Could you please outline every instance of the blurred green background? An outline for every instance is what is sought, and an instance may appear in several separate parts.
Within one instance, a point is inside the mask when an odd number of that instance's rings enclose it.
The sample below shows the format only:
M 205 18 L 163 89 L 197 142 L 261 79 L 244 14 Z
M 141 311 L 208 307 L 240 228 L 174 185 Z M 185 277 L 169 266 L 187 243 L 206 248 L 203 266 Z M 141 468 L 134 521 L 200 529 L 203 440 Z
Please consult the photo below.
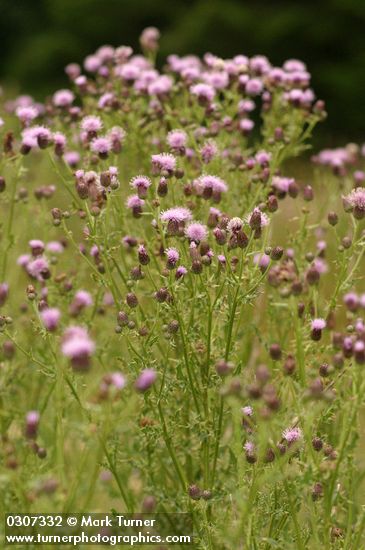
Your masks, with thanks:
M 160 60 L 173 52 L 181 54 L 210 52 L 223 56 L 231 56 L 238 53 L 267 55 L 273 63 L 280 64 L 290 56 L 304 60 L 313 76 L 312 83 L 318 97 L 325 99 L 329 117 L 317 133 L 318 139 L 332 145 L 350 140 L 361 142 L 364 138 L 365 118 L 365 0 L 305 0 L 301 1 L 235 0 L 0 0 L 0 79 L 4 87 L 19 92 L 32 94 L 39 99 L 68 83 L 62 68 L 70 61 L 81 62 L 84 57 L 102 44 L 129 44 L 138 49 L 138 37 L 144 26 L 155 25 L 162 31 Z

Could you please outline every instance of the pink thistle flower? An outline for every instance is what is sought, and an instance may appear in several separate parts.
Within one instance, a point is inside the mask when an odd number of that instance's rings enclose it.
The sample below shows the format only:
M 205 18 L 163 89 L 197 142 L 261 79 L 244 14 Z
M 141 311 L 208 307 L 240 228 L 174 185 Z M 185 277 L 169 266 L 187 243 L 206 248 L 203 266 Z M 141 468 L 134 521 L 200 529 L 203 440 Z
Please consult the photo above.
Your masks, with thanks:
M 270 256 L 266 254 L 256 254 L 253 260 L 255 264 L 259 267 L 262 272 L 266 271 L 267 267 L 269 266 L 270 260 Z
M 324 319 L 320 318 L 316 318 L 311 322 L 311 326 L 312 330 L 323 330 L 326 326 L 326 322 Z
M 144 392 L 148 390 L 155 382 L 157 378 L 157 374 L 155 370 L 151 369 L 146 369 L 142 371 L 140 375 L 137 379 L 135 383 L 135 389 L 140 392 Z
M 71 80 L 75 80 L 81 73 L 81 66 L 76 63 L 69 63 L 65 68 L 65 72 L 70 79 Z
M 63 252 L 64 251 L 64 247 L 61 242 L 57 241 L 49 241 L 51 242 L 47 243 L 46 248 L 47 251 L 55 254 L 59 254 Z
M 62 156 L 64 152 L 67 142 L 66 136 L 62 133 L 60 132 L 57 132 L 53 133 L 53 139 L 55 150 L 55 154 L 59 156 Z
M 43 254 L 45 247 L 43 241 L 36 239 L 32 239 L 34 240 L 30 240 L 29 243 L 28 243 L 31 249 L 33 257 L 34 256 L 38 256 Z
M 221 193 L 227 192 L 228 188 L 227 184 L 223 180 L 217 176 L 209 175 L 204 175 L 194 181 L 194 186 L 197 192 L 201 196 L 206 199 L 213 198 L 217 203 L 221 198 Z
M 43 126 L 35 126 L 28 128 L 22 132 L 23 143 L 30 148 L 37 147 L 37 146 L 42 149 L 46 148 L 52 141 L 52 135 L 51 131 L 47 128 Z
M 320 318 L 315 318 L 311 323 L 311 336 L 312 340 L 316 341 L 320 340 L 322 335 L 322 331 L 326 326 L 326 322 L 324 319 Z
M 349 310 L 353 312 L 356 311 L 359 305 L 359 299 L 358 295 L 354 292 L 349 292 L 344 295 L 343 300 L 346 306 Z
M 23 254 L 17 258 L 17 265 L 21 266 L 22 267 L 26 267 L 30 260 L 31 260 L 31 256 L 28 254 Z
M 55 92 L 52 99 L 53 103 L 56 107 L 58 107 L 62 108 L 70 106 L 73 102 L 75 98 L 75 97 L 74 93 L 70 90 L 66 89 L 62 89 Z
M 248 441 L 244 444 L 243 448 L 248 455 L 253 455 L 255 452 L 255 446 L 253 442 L 249 441 Z
M 65 162 L 71 167 L 75 167 L 79 164 L 80 160 L 80 154 L 76 151 L 69 151 L 65 153 L 63 157 Z
M 103 128 L 103 124 L 101 118 L 97 116 L 91 115 L 85 117 L 81 120 L 80 127 L 83 131 L 87 132 L 88 135 L 94 136 Z
M 187 141 L 188 136 L 187 135 L 185 131 L 178 129 L 174 130 L 171 130 L 168 134 L 166 140 L 171 149 L 176 151 L 179 152 L 183 152 L 185 148 Z
M 82 308 L 90 306 L 93 304 L 93 300 L 89 292 L 82 290 L 76 292 L 73 303 L 77 305 L 80 308 Z
M 150 26 L 145 28 L 142 32 L 140 36 L 140 43 L 142 48 L 147 51 L 152 52 L 156 51 L 158 48 L 158 44 L 160 36 L 159 30 L 155 27 Z
M 290 178 L 278 176 L 274 176 L 272 179 L 272 187 L 277 190 L 280 194 L 284 194 L 288 192 L 289 190 L 290 185 L 294 183 L 296 181 L 292 178 Z
M 190 87 L 191 94 L 197 97 L 200 104 L 206 105 L 212 102 L 215 96 L 215 89 L 209 84 L 202 83 L 198 83 Z
M 248 135 L 252 130 L 254 127 L 254 122 L 250 119 L 246 118 L 239 121 L 239 128 L 244 135 Z
M 108 138 L 111 144 L 111 148 L 113 152 L 117 154 L 122 150 L 122 146 L 124 143 L 127 135 L 124 129 L 118 126 L 115 126 L 111 128 L 107 134 L 107 138 Z
M 175 278 L 178 280 L 184 278 L 186 274 L 187 276 L 188 271 L 186 267 L 184 266 L 179 266 L 176 271 Z
M 207 164 L 213 160 L 216 156 L 218 153 L 218 148 L 216 143 L 212 140 L 208 140 L 201 146 L 200 151 L 201 156 L 204 163 Z
M 115 372 L 110 375 L 110 380 L 112 385 L 118 390 L 119 390 L 123 389 L 126 385 L 126 379 L 124 375 L 119 372 Z
M 16 114 L 20 121 L 26 126 L 28 126 L 39 114 L 37 109 L 33 106 L 20 106 L 16 108 Z
M 242 407 L 241 410 L 242 414 L 245 416 L 251 417 L 253 414 L 253 410 L 251 406 L 244 406 L 246 407 Z
M 164 251 L 167 257 L 167 265 L 168 269 L 174 269 L 179 260 L 180 256 L 179 251 L 175 248 L 168 248 Z
M 90 365 L 90 358 L 95 350 L 95 345 L 88 335 L 87 330 L 82 327 L 76 326 L 70 326 L 64 333 L 61 347 L 63 355 L 70 359 L 73 368 L 78 371 L 84 371 L 89 369 Z
M 237 217 L 234 217 L 230 219 L 227 225 L 227 229 L 229 233 L 236 233 L 242 229 L 243 225 L 243 221 L 241 218 Z
M 261 80 L 256 78 L 255 79 L 251 79 L 247 81 L 245 88 L 246 93 L 251 96 L 255 96 L 260 95 L 263 90 L 263 84 Z
M 301 430 L 298 426 L 293 428 L 289 428 L 284 430 L 282 434 L 283 439 L 285 439 L 289 445 L 290 445 L 302 439 L 303 435 Z
M 136 189 L 139 197 L 144 199 L 147 195 L 147 191 L 148 189 L 151 185 L 151 180 L 147 176 L 140 175 L 133 177 L 130 183 L 131 187 Z
M 59 309 L 55 308 L 46 308 L 40 312 L 40 316 L 43 323 L 46 329 L 51 332 L 55 331 L 57 328 L 61 317 L 61 313 Z
M 185 222 L 191 219 L 192 217 L 191 211 L 189 209 L 182 207 L 175 207 L 168 210 L 162 212 L 160 215 L 161 220 L 167 222 L 171 221 L 175 221 L 181 223 L 181 222 Z
M 127 208 L 131 209 L 133 214 L 133 216 L 137 218 L 141 216 L 142 212 L 142 208 L 145 203 L 146 202 L 137 195 L 132 195 L 127 198 L 126 204 Z
M 150 83 L 147 88 L 148 94 L 150 96 L 163 96 L 169 93 L 173 86 L 173 82 L 172 78 L 167 75 L 162 75 L 157 78 Z
M 351 193 L 344 197 L 343 196 L 345 210 L 347 205 L 350 207 L 353 214 L 356 219 L 363 219 L 365 216 L 365 188 L 361 187 L 357 187 L 357 188 L 351 191 Z
M 35 439 L 37 435 L 39 424 L 40 418 L 40 414 L 38 411 L 32 410 L 33 411 L 29 411 L 26 415 L 25 422 L 25 434 L 28 439 Z
M 92 152 L 97 153 L 100 158 L 104 159 L 108 157 L 108 155 L 112 148 L 112 145 L 109 138 L 107 137 L 95 137 L 91 142 L 91 143 L 90 147 Z
M 152 162 L 152 166 L 155 174 L 163 172 L 167 172 L 167 174 L 172 174 L 176 168 L 176 158 L 172 154 L 166 153 L 159 154 L 154 154 L 151 158 Z
M 31 277 L 35 278 L 41 281 L 48 276 L 49 272 L 49 267 L 48 263 L 46 259 L 41 257 L 39 257 L 26 264 L 26 269 L 28 273 Z
M 185 230 L 185 234 L 191 242 L 192 241 L 198 243 L 202 241 L 207 240 L 206 239 L 208 235 L 208 230 L 206 226 L 198 222 L 193 222 L 189 223 Z

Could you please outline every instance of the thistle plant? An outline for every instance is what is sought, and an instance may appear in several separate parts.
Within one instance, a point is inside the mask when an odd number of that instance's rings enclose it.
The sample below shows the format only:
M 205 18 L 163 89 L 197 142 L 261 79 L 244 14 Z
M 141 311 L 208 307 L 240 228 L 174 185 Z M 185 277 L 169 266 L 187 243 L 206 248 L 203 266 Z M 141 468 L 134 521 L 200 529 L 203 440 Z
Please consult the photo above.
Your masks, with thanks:
M 85 59 L 83 67 L 73 63 L 66 67 L 71 89 L 59 90 L 42 105 L 25 95 L 4 103 L 2 110 L 0 299 L 2 352 L 0 378 L 2 457 L 0 484 L 5 511 L 38 512 L 191 512 L 198 549 L 279 549 L 361 548 L 365 523 L 361 485 L 363 478 L 360 423 L 364 397 L 365 330 L 361 272 L 363 267 L 365 200 L 363 150 L 353 145 L 298 160 L 309 147 L 313 128 L 326 117 L 324 102 L 315 98 L 305 64 L 292 58 L 275 68 L 266 57 L 169 56 L 161 71 L 156 67 L 159 31 L 147 28 L 141 35 L 142 55 L 127 47 L 103 46 Z

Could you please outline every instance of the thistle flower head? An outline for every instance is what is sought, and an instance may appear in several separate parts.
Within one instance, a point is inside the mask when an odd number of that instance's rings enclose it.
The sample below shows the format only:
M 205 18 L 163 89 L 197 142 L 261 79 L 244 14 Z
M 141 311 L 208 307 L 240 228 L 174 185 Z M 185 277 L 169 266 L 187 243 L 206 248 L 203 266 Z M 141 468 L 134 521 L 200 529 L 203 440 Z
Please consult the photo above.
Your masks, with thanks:
M 180 149 L 185 147 L 186 145 L 188 136 L 184 130 L 176 129 L 175 130 L 171 130 L 168 134 L 166 139 L 168 144 L 170 148 L 179 150 Z
M 200 242 L 205 240 L 207 238 L 208 232 L 207 227 L 199 222 L 194 222 L 194 221 L 189 223 L 185 230 L 185 233 L 189 240 L 196 242 Z
M 163 211 L 160 215 L 161 220 L 165 222 L 169 222 L 171 221 L 179 223 L 188 221 L 192 218 L 192 214 L 190 210 L 184 207 L 176 207 Z
M 103 128 L 103 124 L 101 118 L 98 116 L 92 115 L 91 115 L 84 117 L 81 121 L 80 126 L 83 131 L 94 134 L 98 132 Z
M 317 319 L 312 320 L 311 325 L 312 330 L 320 331 L 324 329 L 326 326 L 326 322 L 324 319 L 320 318 L 315 318 Z
M 56 107 L 66 107 L 72 104 L 75 98 L 75 97 L 74 93 L 70 90 L 66 89 L 62 89 L 55 92 L 52 99 L 53 103 Z
M 298 426 L 293 428 L 288 428 L 283 431 L 282 435 L 283 439 L 284 439 L 290 444 L 294 443 L 302 439 L 303 435 L 301 430 Z
M 158 154 L 154 154 L 151 158 L 153 167 L 154 167 L 160 171 L 165 171 L 169 173 L 173 172 L 176 167 L 176 157 L 169 153 L 162 153 Z
M 59 309 L 57 308 L 46 308 L 40 312 L 40 316 L 43 323 L 45 327 L 48 331 L 55 331 L 58 326 L 61 317 L 61 313 Z

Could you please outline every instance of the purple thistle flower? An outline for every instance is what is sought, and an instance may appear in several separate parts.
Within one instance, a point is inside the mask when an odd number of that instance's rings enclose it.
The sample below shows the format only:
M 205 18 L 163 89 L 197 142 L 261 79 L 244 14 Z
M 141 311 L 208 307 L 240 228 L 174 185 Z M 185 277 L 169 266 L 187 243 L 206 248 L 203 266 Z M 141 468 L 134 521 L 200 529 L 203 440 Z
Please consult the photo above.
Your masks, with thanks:
M 186 145 L 188 136 L 184 130 L 177 129 L 175 130 L 171 130 L 168 134 L 166 139 L 167 143 L 171 149 L 178 151 L 184 151 L 184 149 Z
M 135 189 L 137 190 L 138 195 L 141 199 L 146 197 L 148 188 L 151 186 L 151 180 L 147 176 L 139 175 L 134 177 L 133 177 L 131 181 L 130 182 L 130 186 Z
M 51 332 L 55 331 L 57 329 L 61 315 L 59 309 L 55 308 L 46 308 L 40 312 L 40 316 L 43 323 L 46 329 Z
M 159 154 L 155 154 L 151 157 L 153 169 L 154 169 L 155 173 L 168 172 L 166 173 L 170 174 L 175 170 L 176 166 L 176 157 L 169 153 L 161 153 Z
M 94 136 L 103 128 L 103 124 L 101 118 L 97 116 L 91 115 L 85 117 L 81 120 L 80 127 L 81 129 L 89 134 Z
M 208 199 L 212 197 L 217 203 L 220 199 L 222 193 L 227 192 L 228 188 L 227 184 L 223 180 L 217 176 L 211 175 L 204 175 L 194 181 L 194 186 L 198 194 L 202 196 L 203 198 Z
M 107 137 L 95 137 L 91 142 L 90 149 L 91 147 L 91 151 L 99 155 L 99 157 L 103 159 L 107 158 L 110 151 L 111 151 L 112 145 L 110 139 Z
M 37 435 L 40 418 L 40 415 L 38 411 L 32 410 L 33 411 L 29 411 L 26 415 L 25 424 L 25 434 L 27 438 L 31 439 L 35 439 Z
M 20 106 L 16 108 L 16 114 L 20 121 L 26 126 L 28 126 L 39 114 L 38 110 L 33 106 Z
M 263 84 L 261 80 L 256 78 L 255 79 L 251 79 L 247 81 L 245 88 L 246 93 L 251 96 L 255 96 L 260 95 L 263 90 Z
M 164 251 L 167 257 L 167 266 L 170 270 L 171 269 L 175 268 L 177 263 L 178 263 L 180 256 L 179 251 L 175 248 L 168 248 Z
M 140 392 L 144 392 L 148 390 L 155 382 L 157 378 L 157 374 L 155 370 L 151 369 L 146 369 L 141 372 L 135 383 L 135 389 Z
M 193 222 L 189 223 L 185 230 L 185 234 L 191 242 L 192 241 L 198 243 L 202 241 L 206 240 L 208 233 L 207 227 L 199 222 Z
M 45 246 L 42 240 L 34 239 L 28 242 L 32 252 L 33 257 L 34 256 L 38 256 L 42 254 L 43 254 Z
M 42 257 L 39 257 L 26 264 L 26 269 L 29 275 L 41 281 L 44 277 L 45 274 L 46 276 L 49 272 L 49 267 L 48 263 L 46 259 Z
M 46 250 L 54 254 L 59 254 L 63 252 L 64 251 L 64 247 L 61 242 L 57 241 L 50 241 L 46 246 Z
M 289 428 L 284 430 L 282 434 L 283 439 L 285 439 L 289 445 L 290 445 L 302 439 L 303 435 L 301 430 L 298 426 L 293 428 Z
M 346 205 L 349 205 L 356 219 L 363 219 L 365 216 L 365 188 L 361 187 L 357 187 L 356 189 L 352 190 L 350 194 L 344 197 L 343 197 L 345 208 L 346 210 Z
M 183 266 L 179 266 L 176 271 L 175 278 L 178 280 L 183 278 L 188 272 L 187 268 L 186 268 Z
M 90 358 L 95 350 L 95 345 L 88 335 L 87 330 L 82 327 L 76 326 L 70 326 L 64 333 L 61 347 L 63 355 L 70 359 L 73 368 L 78 371 L 84 371 L 89 369 L 90 365 Z
M 353 312 L 356 311 L 359 305 L 359 299 L 358 295 L 354 292 L 349 292 L 344 295 L 343 300 L 348 310 Z
M 127 208 L 131 209 L 135 217 L 139 217 L 140 216 L 142 212 L 142 208 L 145 203 L 146 202 L 137 195 L 132 195 L 127 198 L 126 204 Z
M 119 372 L 115 372 L 110 375 L 111 384 L 118 390 L 120 390 L 124 388 L 126 384 L 126 379 L 124 375 L 123 375 Z
M 62 108 L 70 106 L 73 102 L 75 98 L 75 97 L 74 93 L 70 90 L 66 89 L 62 89 L 55 92 L 52 99 L 53 104 L 57 107 L 61 107 Z
M 216 143 L 212 140 L 208 140 L 201 146 L 200 151 L 201 156 L 204 163 L 207 164 L 213 160 L 216 156 L 218 153 L 218 147 Z

